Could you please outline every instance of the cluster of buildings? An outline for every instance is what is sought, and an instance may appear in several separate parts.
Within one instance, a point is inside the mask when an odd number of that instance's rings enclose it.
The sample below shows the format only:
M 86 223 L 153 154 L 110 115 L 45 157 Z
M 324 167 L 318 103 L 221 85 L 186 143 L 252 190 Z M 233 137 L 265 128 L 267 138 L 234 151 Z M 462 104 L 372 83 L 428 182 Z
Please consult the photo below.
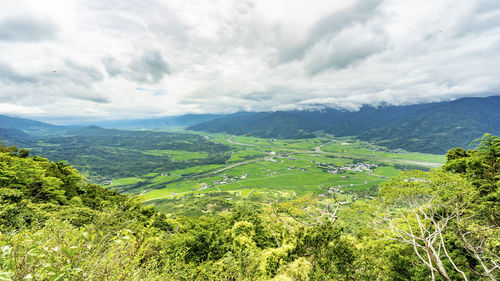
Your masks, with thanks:
M 265 175 L 270 176 L 275 175 L 279 172 L 276 171 L 273 171 L 269 169 L 267 169 L 266 172 L 269 172 Z
M 289 156 L 291 155 L 286 154 L 282 155 L 280 154 L 275 157 L 279 159 L 295 160 L 296 160 L 296 158 Z
M 212 181 L 212 185 L 209 185 L 205 183 L 202 183 L 202 186 L 197 190 L 202 190 L 214 187 L 216 185 L 233 183 L 236 182 L 241 179 L 246 179 L 248 176 L 248 174 L 244 174 L 240 176 L 229 176 L 225 174 L 223 176 L 222 174 L 222 179 L 218 180 L 214 180 Z
M 213 180 L 213 183 L 214 185 L 219 184 L 227 184 L 236 182 L 241 179 L 242 180 L 247 178 L 248 176 L 248 174 L 244 174 L 238 177 L 239 176 L 229 176 L 225 174 L 223 175 L 221 180 Z
M 267 161 L 275 163 L 280 162 L 285 162 L 282 160 L 279 161 L 275 159 L 284 159 L 291 160 L 295 160 L 297 159 L 290 156 L 291 155 L 287 155 L 275 154 L 277 153 L 273 151 L 268 153 L 271 157 L 266 158 Z
M 318 165 L 326 172 L 333 174 L 339 174 L 344 173 L 347 171 L 362 172 L 366 172 L 371 175 L 373 169 L 377 168 L 378 166 L 379 165 L 370 163 L 366 163 L 344 164 L 346 165 L 340 167 L 327 163 L 323 163 L 315 161 L 310 161 L 313 163 Z
M 307 171 L 307 170 L 303 168 L 299 168 L 294 166 L 290 166 L 292 167 L 288 167 L 287 170 L 288 171 L 296 170 L 301 171 L 305 171 L 303 172 Z

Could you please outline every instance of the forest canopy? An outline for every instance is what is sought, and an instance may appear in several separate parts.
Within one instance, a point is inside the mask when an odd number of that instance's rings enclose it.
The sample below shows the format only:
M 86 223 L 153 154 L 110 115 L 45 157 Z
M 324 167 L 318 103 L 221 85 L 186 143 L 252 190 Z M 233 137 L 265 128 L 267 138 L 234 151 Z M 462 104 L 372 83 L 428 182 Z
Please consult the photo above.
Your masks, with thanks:
M 263 204 L 249 200 L 231 206 L 227 213 L 194 216 L 162 211 L 144 203 L 140 197 L 126 195 L 86 182 L 76 169 L 62 162 L 51 162 L 39 156 L 29 157 L 29 151 L 12 147 L 0 147 L 0 280 L 430 280 L 498 280 L 500 276 L 499 190 L 500 184 L 500 138 L 488 134 L 478 141 L 476 149 L 453 148 L 446 154 L 447 162 L 442 168 L 427 172 L 417 171 L 406 172 L 379 187 L 379 196 L 370 200 L 341 200 L 333 192 L 328 204 L 319 203 L 314 196 L 300 197 L 288 202 L 274 202 Z M 354 214 L 357 218 L 356 225 L 344 223 L 341 217 Z

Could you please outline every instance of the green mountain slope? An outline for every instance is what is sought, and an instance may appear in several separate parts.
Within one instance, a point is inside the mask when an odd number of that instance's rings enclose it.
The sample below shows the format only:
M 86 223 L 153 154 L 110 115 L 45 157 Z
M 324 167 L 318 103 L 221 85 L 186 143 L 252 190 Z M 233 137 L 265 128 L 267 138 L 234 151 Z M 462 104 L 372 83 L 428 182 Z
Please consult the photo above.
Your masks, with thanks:
M 417 151 L 429 153 L 444 153 L 450 148 L 459 146 L 463 147 L 467 147 L 471 141 L 480 137 L 486 132 L 494 134 L 500 133 L 500 97 L 491 97 L 482 99 L 463 99 L 440 105 L 408 115 L 400 121 L 395 124 L 377 129 L 371 131 L 360 135 L 360 139 L 374 141 L 381 145 L 391 148 L 401 148 L 411 151 Z
M 452 147 L 468 145 L 472 141 L 487 132 L 494 134 L 500 134 L 500 95 L 484 98 L 467 98 L 446 102 L 401 106 L 384 106 L 378 107 L 364 106 L 358 111 L 353 112 L 331 109 L 316 111 L 267 112 L 261 113 L 239 113 L 189 127 L 188 129 L 211 132 L 220 132 L 239 135 L 248 134 L 259 137 L 274 138 L 310 138 L 314 132 L 320 130 L 336 136 L 357 136 L 361 139 L 374 142 L 392 148 L 402 148 L 411 151 L 434 153 L 443 153 Z
M 139 119 L 112 120 L 106 121 L 97 121 L 93 123 L 106 128 L 116 128 L 139 129 L 157 129 L 169 127 L 181 127 L 194 125 L 200 123 L 209 121 L 218 118 L 222 117 L 225 115 L 207 114 L 185 114 L 187 115 L 173 116 L 161 117 L 157 118 Z
M 29 135 L 20 130 L 11 128 L 4 128 L 0 127 L 0 139 L 22 139 L 29 138 Z
M 0 127 L 9 128 L 13 128 L 17 129 L 22 130 L 33 128 L 54 128 L 58 126 L 54 125 L 29 119 L 13 117 L 2 115 L 0 115 Z

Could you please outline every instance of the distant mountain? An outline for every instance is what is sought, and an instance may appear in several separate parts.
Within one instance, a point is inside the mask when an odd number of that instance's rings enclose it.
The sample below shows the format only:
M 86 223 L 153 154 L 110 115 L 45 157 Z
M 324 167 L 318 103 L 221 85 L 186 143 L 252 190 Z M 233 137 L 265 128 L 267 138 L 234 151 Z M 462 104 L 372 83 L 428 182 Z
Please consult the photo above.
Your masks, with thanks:
M 295 112 L 252 113 L 246 112 L 244 113 L 238 113 L 196 125 L 188 127 L 189 130 L 212 132 L 222 132 L 232 134 L 241 135 L 248 134 L 260 137 L 271 138 L 310 138 L 314 136 L 303 129 L 320 128 L 313 121 L 302 117 Z
M 311 132 L 322 130 L 328 133 L 338 136 L 349 136 L 358 135 L 374 128 L 397 122 L 397 118 L 401 118 L 407 114 L 433 106 L 430 104 L 420 104 L 422 105 L 404 106 L 386 106 L 378 108 L 367 106 L 362 107 L 359 111 L 353 112 L 343 110 L 329 109 L 318 111 L 292 111 L 262 112 L 258 113 L 252 112 L 243 112 L 230 115 L 188 127 L 188 129 L 193 130 L 211 132 L 221 132 L 239 135 L 248 134 L 259 137 L 274 138 L 311 138 L 315 136 Z
M 25 130 L 35 128 L 54 128 L 58 127 L 58 126 L 42 122 L 29 119 L 5 116 L 6 115 L 0 115 L 0 127 L 7 128 L 12 128 L 20 130 Z
M 4 128 L 0 127 L 0 140 L 7 142 L 8 144 L 17 143 L 24 143 L 24 140 L 26 140 L 30 138 L 30 136 L 22 131 L 17 129 L 11 128 Z
M 428 104 L 421 104 L 406 106 L 391 106 L 387 105 L 378 107 L 368 106 L 364 106 L 358 111 L 337 111 L 337 116 L 331 116 L 334 118 L 330 118 L 330 126 L 326 127 L 325 132 L 338 136 L 357 136 L 366 132 L 372 129 L 393 124 L 397 122 L 409 114 L 433 107 L 442 103 L 432 103 Z
M 30 145 L 30 141 L 32 136 L 37 136 L 48 135 L 59 131 L 64 128 L 59 126 L 46 123 L 29 119 L 13 117 L 2 115 L 0 115 L 0 139 L 7 144 L 11 145 L 15 145 L 25 147 Z
M 66 130 L 62 136 L 85 136 L 89 137 L 94 136 L 114 136 L 122 134 L 127 134 L 127 133 L 131 134 L 133 132 L 125 131 L 126 130 L 106 129 L 95 125 L 92 125 L 88 126 L 79 128 L 75 128 Z
M 237 113 L 188 127 L 188 129 L 193 130 L 241 135 L 247 134 L 259 137 L 274 138 L 305 138 L 314 137 L 313 133 L 320 130 L 336 136 L 357 136 L 361 139 L 375 142 L 390 148 L 401 148 L 411 151 L 434 153 L 443 153 L 454 146 L 466 146 L 473 140 L 488 132 L 495 134 L 500 134 L 500 95 L 486 98 L 466 98 L 453 101 L 403 106 L 383 106 L 379 107 L 363 106 L 360 110 L 355 112 L 332 109 L 327 109 L 319 111 L 293 111 L 283 112 Z
M 185 114 L 187 115 L 174 116 L 170 116 L 158 118 L 140 119 L 132 119 L 116 120 L 102 121 L 96 122 L 93 124 L 106 128 L 134 129 L 156 129 L 168 127 L 182 127 L 189 126 L 209 121 L 218 118 L 225 116 L 226 115 L 208 114 Z
M 364 106 L 358 111 L 347 111 L 328 108 L 323 110 L 311 111 L 244 112 L 227 115 L 203 114 L 191 114 L 158 118 L 96 122 L 96 126 L 76 127 L 58 126 L 28 119 L 0 115 L 0 139 L 28 145 L 29 135 L 36 137 L 81 136 L 133 136 L 131 132 L 102 128 L 131 129 L 156 129 L 174 126 L 186 127 L 190 130 L 225 133 L 239 135 L 248 135 L 267 138 L 298 139 L 315 137 L 315 132 L 322 131 L 337 136 L 353 136 L 391 148 L 402 148 L 406 150 L 439 154 L 444 153 L 450 148 L 458 146 L 467 147 L 470 142 L 486 133 L 500 135 L 500 95 L 484 98 L 466 98 L 453 101 L 403 106 Z
M 500 135 L 500 95 L 486 98 L 466 98 L 446 103 L 441 103 L 426 109 L 412 113 L 392 124 L 378 128 L 360 135 L 359 139 L 374 141 L 384 146 L 391 148 L 402 148 L 406 150 L 434 153 L 444 153 L 449 149 L 456 146 L 467 147 L 471 141 L 479 137 L 488 132 L 496 135 Z

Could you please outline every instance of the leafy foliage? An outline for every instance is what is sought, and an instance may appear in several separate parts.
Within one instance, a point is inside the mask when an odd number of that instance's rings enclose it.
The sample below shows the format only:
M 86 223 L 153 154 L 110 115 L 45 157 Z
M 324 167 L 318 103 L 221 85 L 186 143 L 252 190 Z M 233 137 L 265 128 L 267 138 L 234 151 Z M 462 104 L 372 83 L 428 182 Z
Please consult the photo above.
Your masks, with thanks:
M 363 202 L 337 201 L 321 201 L 311 197 L 302 197 L 292 201 L 259 203 L 237 202 L 224 205 L 225 212 L 162 212 L 149 205 L 144 205 L 140 198 L 128 196 L 85 182 L 77 170 L 62 162 L 52 162 L 37 156 L 29 157 L 29 152 L 12 147 L 0 147 L 0 280 L 287 280 L 430 280 L 496 280 L 499 276 L 498 260 L 499 230 L 498 226 L 499 144 L 498 137 L 485 135 L 475 150 L 452 149 L 447 155 L 448 161 L 443 169 L 426 172 L 419 171 L 407 172 L 391 182 L 381 186 L 379 198 Z M 350 218 L 358 217 L 358 225 L 340 224 L 336 217 L 350 212 Z M 197 203 L 204 204 L 217 197 L 206 196 Z M 172 204 L 183 204 L 172 199 Z

